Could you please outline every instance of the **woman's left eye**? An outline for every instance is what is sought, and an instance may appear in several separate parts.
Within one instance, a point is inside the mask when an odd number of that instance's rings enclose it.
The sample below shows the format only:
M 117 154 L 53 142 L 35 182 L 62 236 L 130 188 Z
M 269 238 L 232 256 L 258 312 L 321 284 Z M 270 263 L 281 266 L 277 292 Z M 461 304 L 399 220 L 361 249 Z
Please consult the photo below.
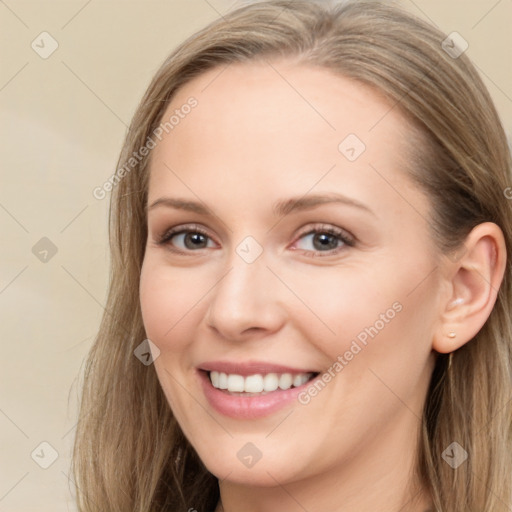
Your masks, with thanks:
M 355 242 L 354 238 L 344 231 L 330 227 L 312 229 L 300 237 L 293 248 L 294 249 L 300 249 L 308 253 L 326 253 L 329 255 L 337 252 L 345 246 L 351 247 L 354 246 Z

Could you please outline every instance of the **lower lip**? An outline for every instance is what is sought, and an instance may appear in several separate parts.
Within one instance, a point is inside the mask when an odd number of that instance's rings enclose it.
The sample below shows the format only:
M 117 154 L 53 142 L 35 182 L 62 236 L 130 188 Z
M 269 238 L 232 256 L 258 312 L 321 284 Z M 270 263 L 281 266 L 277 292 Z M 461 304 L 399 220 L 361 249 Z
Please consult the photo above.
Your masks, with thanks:
M 298 387 L 285 390 L 278 390 L 259 396 L 252 396 L 232 395 L 227 392 L 213 387 L 207 372 L 199 370 L 198 373 L 204 393 L 210 405 L 219 413 L 232 418 L 241 419 L 254 419 L 266 416 L 280 410 L 296 400 L 298 395 L 314 381 L 313 379 Z

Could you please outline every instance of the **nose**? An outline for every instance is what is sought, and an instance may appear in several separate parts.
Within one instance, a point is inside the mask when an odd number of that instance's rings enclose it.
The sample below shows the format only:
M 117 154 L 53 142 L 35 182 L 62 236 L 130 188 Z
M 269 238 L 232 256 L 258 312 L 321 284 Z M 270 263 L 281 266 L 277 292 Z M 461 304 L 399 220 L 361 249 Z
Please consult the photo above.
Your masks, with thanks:
M 251 263 L 247 263 L 236 253 L 230 260 L 228 270 L 211 291 L 209 304 L 206 316 L 206 324 L 223 338 L 232 341 L 241 341 L 250 337 L 267 335 L 278 331 L 286 321 L 285 295 L 282 284 L 268 268 L 263 255 Z

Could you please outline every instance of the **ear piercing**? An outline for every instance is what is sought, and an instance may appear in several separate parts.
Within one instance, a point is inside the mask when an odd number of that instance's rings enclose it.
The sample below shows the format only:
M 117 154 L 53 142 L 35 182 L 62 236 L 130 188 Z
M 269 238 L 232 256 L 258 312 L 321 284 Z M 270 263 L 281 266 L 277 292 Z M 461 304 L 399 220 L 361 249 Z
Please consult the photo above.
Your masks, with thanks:
M 464 298 L 460 297 L 456 299 L 449 305 L 452 307 L 454 307 L 464 302 Z M 448 337 L 452 339 L 456 337 L 456 333 L 454 331 L 451 331 L 448 333 Z

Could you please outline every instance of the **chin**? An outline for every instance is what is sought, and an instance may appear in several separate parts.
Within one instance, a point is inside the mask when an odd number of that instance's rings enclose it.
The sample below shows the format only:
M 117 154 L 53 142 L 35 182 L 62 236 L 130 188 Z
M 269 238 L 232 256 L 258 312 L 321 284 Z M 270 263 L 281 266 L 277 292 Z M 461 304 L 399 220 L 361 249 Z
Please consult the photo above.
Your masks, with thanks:
M 297 460 L 298 448 L 291 446 L 286 446 L 286 452 L 280 451 L 277 446 L 273 446 L 267 441 L 266 444 L 263 433 L 259 441 L 256 437 L 252 436 L 253 442 L 249 441 L 244 437 L 236 437 L 230 440 L 229 446 L 220 444 L 214 449 L 205 447 L 200 449 L 197 453 L 210 473 L 214 475 L 220 480 L 224 480 L 243 485 L 270 487 L 292 481 L 303 477 L 308 465 Z

